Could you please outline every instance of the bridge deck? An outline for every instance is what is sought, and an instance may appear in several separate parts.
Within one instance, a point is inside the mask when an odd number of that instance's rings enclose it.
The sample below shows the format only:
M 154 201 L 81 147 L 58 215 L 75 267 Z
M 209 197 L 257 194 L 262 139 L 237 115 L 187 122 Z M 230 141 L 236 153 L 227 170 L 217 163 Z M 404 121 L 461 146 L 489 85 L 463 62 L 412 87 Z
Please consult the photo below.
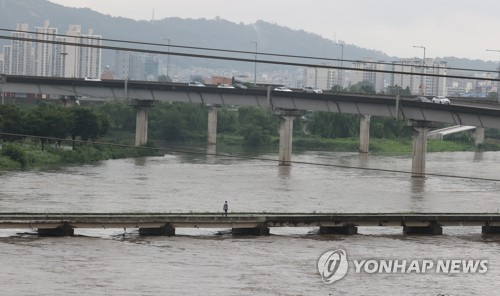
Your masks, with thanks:
M 350 225 L 355 226 L 390 226 L 423 227 L 432 225 L 447 226 L 483 226 L 496 227 L 500 226 L 500 213 L 322 213 L 318 214 L 294 213 L 267 214 L 263 213 L 230 213 L 226 218 L 220 213 L 177 213 L 173 214 L 151 213 L 0 213 L 0 228 L 29 228 L 48 229 L 68 225 L 73 228 L 153 228 L 168 225 L 175 228 L 241 228 L 264 227 L 330 227 Z

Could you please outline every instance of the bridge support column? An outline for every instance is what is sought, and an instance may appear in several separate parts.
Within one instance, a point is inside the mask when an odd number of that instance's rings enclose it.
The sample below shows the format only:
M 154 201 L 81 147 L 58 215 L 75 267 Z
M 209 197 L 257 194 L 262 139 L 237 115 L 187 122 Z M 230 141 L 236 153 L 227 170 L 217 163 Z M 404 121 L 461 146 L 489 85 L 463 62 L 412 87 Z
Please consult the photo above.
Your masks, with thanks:
M 298 110 L 283 110 L 279 109 L 274 111 L 276 115 L 280 116 L 280 125 L 279 158 L 279 165 L 287 166 L 291 166 L 292 145 L 293 135 L 293 120 L 297 117 L 301 116 L 302 112 Z
M 482 226 L 482 233 L 485 234 L 500 234 L 500 226 Z
M 139 233 L 140 235 L 149 236 L 174 236 L 175 234 L 175 228 L 173 227 L 169 224 L 165 224 L 163 227 L 155 228 L 139 228 Z
M 135 142 L 135 146 L 142 146 L 147 143 L 148 127 L 148 108 L 155 106 L 155 101 L 147 100 L 137 100 L 133 99 L 135 100 L 131 100 L 131 104 L 136 110 L 136 127 Z
M 476 127 L 476 128 L 473 134 L 474 139 L 475 143 L 476 146 L 480 144 L 483 144 L 485 139 L 485 128 Z
M 57 237 L 74 236 L 74 230 L 72 226 L 67 223 L 62 224 L 64 225 L 54 228 L 38 228 L 38 235 L 41 237 Z
M 348 225 L 334 226 L 320 226 L 319 230 L 319 234 L 333 234 L 346 235 L 350 235 L 357 234 L 359 229 L 355 226 L 351 224 L 346 224 Z
M 239 236 L 256 236 L 269 235 L 270 233 L 269 227 L 263 225 L 259 225 L 259 226 L 252 228 L 232 228 L 232 235 Z
M 441 226 L 436 223 L 437 224 L 433 224 L 426 226 L 403 226 L 403 234 L 408 235 L 441 235 L 443 231 Z
M 207 141 L 208 145 L 215 145 L 217 140 L 217 107 L 215 106 L 207 106 L 208 110 L 208 122 Z
M 412 177 L 425 177 L 426 151 L 427 153 L 427 134 L 430 128 L 436 125 L 432 122 L 424 121 L 410 121 L 409 124 L 413 129 L 413 147 L 412 170 Z
M 359 143 L 360 141 L 359 148 L 359 152 L 362 153 L 368 153 L 369 151 L 369 137 L 370 123 L 371 115 L 361 115 L 360 122 L 360 133 L 359 138 L 360 136 Z

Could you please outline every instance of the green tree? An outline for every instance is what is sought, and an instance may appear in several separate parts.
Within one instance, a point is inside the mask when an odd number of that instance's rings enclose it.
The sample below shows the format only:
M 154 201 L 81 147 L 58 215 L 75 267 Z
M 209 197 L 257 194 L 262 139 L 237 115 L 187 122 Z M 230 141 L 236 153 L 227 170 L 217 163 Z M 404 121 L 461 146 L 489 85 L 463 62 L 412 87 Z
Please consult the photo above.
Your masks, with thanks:
M 3 144 L 2 148 L 0 150 L 0 154 L 9 158 L 14 161 L 18 162 L 21 166 L 22 168 L 26 167 L 28 163 L 28 159 L 26 153 L 21 146 L 11 143 L 5 143 L 7 144 Z
M 24 120 L 25 114 L 20 108 L 15 105 L 9 104 L 5 105 L 0 105 L 0 113 L 1 131 L 5 133 L 18 134 L 25 134 L 25 122 Z M 13 141 L 17 139 L 21 139 L 23 137 L 18 136 L 2 135 L 2 138 L 7 141 Z
M 348 91 L 352 93 L 365 94 L 376 94 L 375 88 L 374 87 L 372 83 L 366 81 L 362 81 L 350 86 L 348 89 Z
M 97 111 L 101 116 L 106 117 L 109 123 L 109 127 L 112 128 L 121 130 L 134 131 L 135 125 L 135 112 L 133 108 L 129 106 L 122 100 L 112 100 L 114 101 L 107 102 L 103 105 L 97 108 Z
M 403 96 L 411 96 L 411 92 L 408 86 L 404 89 L 402 89 L 402 87 L 398 85 L 393 85 L 395 86 L 388 86 L 387 88 L 387 92 L 385 92 L 389 95 L 395 95 L 399 94 Z
M 386 138 L 390 139 L 399 138 L 406 138 L 411 137 L 411 129 L 407 127 L 404 120 L 397 120 L 390 118 L 386 117 L 372 116 L 370 124 L 370 137 L 377 138 Z
M 90 139 L 94 140 L 98 137 L 99 133 L 99 119 L 97 115 L 93 111 L 88 108 L 74 107 L 70 111 L 72 122 L 71 127 L 71 137 L 73 140 L 73 149 L 74 147 L 74 142 L 77 137 L 80 137 L 83 141 L 87 141 Z
M 26 121 L 26 133 L 39 137 L 42 144 L 42 150 L 44 150 L 45 145 L 48 141 L 47 137 L 62 139 L 66 138 L 71 133 L 71 125 L 72 123 L 70 118 L 68 109 L 58 106 L 54 106 L 46 104 L 39 104 L 37 108 L 30 111 L 26 116 L 25 123 Z M 60 140 L 58 142 L 60 145 Z
M 207 111 L 202 104 L 174 102 L 176 103 L 158 103 L 155 108 L 151 109 L 149 120 L 149 126 L 152 133 L 159 134 L 161 138 L 167 141 L 182 141 L 190 139 L 200 139 L 206 137 L 207 125 Z
M 357 137 L 359 134 L 359 116 L 350 114 L 340 114 L 328 112 L 315 112 L 314 116 L 311 117 L 308 124 L 308 129 L 312 135 L 314 135 L 325 138 L 340 138 Z
M 334 92 L 343 92 L 344 90 L 342 86 L 340 85 L 335 85 L 331 87 L 331 91 Z
M 227 108 L 223 108 L 218 110 L 217 119 L 217 131 L 220 133 L 233 133 L 237 130 L 238 120 L 238 114 L 236 110 Z
M 278 125 L 279 118 L 272 116 L 269 112 L 263 109 L 254 107 L 242 107 L 238 109 L 238 115 L 239 133 L 243 136 L 245 144 L 252 146 L 260 146 L 270 144 L 272 135 L 277 135 Z

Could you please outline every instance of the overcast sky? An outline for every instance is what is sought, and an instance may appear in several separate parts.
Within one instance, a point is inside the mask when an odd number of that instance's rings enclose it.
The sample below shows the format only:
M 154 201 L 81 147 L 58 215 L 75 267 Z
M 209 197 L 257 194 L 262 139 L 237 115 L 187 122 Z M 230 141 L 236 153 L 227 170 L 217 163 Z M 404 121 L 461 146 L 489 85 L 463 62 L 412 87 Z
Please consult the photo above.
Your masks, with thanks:
M 263 0 L 244 1 L 224 0 L 188 0 L 182 1 L 162 0 L 51 0 L 49 1 L 71 7 L 87 7 L 99 12 L 115 16 L 120 16 L 137 20 L 152 20 L 153 14 L 156 20 L 169 17 L 214 19 L 216 16 L 233 22 L 249 24 L 261 20 L 296 29 L 318 34 L 326 38 L 380 51 L 403 58 L 423 56 L 423 49 L 412 46 L 426 46 L 426 57 L 436 57 L 453 56 L 465 58 L 500 61 L 500 52 L 490 52 L 486 49 L 500 50 L 500 0 L 420 0 L 416 1 L 400 0 Z

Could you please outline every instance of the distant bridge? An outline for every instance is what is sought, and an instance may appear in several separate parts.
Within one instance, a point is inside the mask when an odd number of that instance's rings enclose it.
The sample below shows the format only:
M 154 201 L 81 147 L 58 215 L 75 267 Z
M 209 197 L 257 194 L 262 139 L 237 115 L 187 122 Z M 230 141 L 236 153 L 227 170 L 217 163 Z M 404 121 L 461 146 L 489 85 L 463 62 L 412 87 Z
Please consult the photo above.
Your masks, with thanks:
M 111 99 L 124 99 L 136 109 L 136 146 L 147 144 L 148 108 L 153 107 L 156 101 L 175 102 L 187 102 L 203 104 L 208 107 L 208 121 L 207 144 L 215 146 L 217 136 L 217 109 L 221 106 L 253 106 L 271 109 L 280 119 L 279 165 L 291 165 L 293 126 L 294 119 L 301 116 L 306 110 L 360 115 L 360 137 L 359 151 L 367 154 L 369 146 L 369 129 L 371 116 L 382 116 L 406 120 L 413 130 L 413 142 L 412 177 L 424 177 L 427 142 L 427 134 L 430 128 L 434 127 L 436 122 L 440 122 L 463 126 L 476 126 L 477 139 L 484 139 L 484 128 L 500 128 L 500 108 L 497 104 L 487 106 L 473 103 L 444 105 L 420 102 L 383 95 L 369 95 L 325 92 L 321 94 L 312 94 L 295 91 L 291 92 L 275 91 L 271 88 L 229 89 L 225 88 L 188 86 L 187 84 L 140 81 L 108 80 L 96 81 L 87 81 L 80 79 L 2 75 L 0 85 L 0 92 L 47 94 L 53 96 L 62 96 L 75 98 L 84 97 L 93 97 Z
M 451 105 L 432 104 L 403 99 L 397 101 L 394 96 L 357 94 L 325 92 L 321 94 L 312 94 L 300 92 L 281 92 L 263 88 L 231 89 L 212 87 L 196 87 L 185 84 L 144 81 L 111 80 L 93 81 L 86 81 L 82 79 L 27 76 L 3 75 L 0 84 L 0 91 L 14 93 L 29 93 L 44 94 L 77 98 L 82 97 L 90 97 L 110 99 L 125 99 L 137 101 L 144 101 L 187 102 L 218 106 L 230 105 L 241 106 L 250 106 L 288 110 L 307 110 L 351 114 L 381 116 L 410 120 L 448 123 L 456 125 L 467 125 L 486 128 L 500 128 L 500 106 L 486 106 L 482 104 L 457 104 L 453 101 Z
M 466 126 L 458 125 L 454 125 L 456 126 L 452 126 L 440 129 L 429 131 L 427 135 L 428 139 L 431 139 L 442 140 L 445 135 L 471 130 L 477 128 L 474 126 L 470 126 L 464 125 Z

